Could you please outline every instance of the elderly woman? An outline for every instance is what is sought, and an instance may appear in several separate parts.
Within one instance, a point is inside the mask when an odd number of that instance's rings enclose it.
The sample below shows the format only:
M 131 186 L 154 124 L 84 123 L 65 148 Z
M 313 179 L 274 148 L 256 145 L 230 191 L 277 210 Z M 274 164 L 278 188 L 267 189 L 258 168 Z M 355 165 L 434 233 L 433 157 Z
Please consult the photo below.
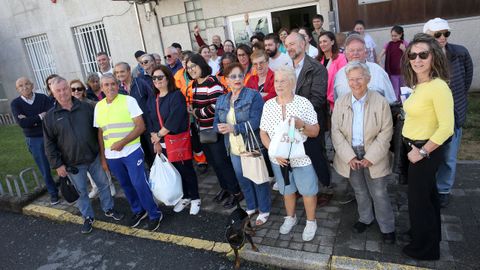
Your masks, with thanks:
M 270 187 L 268 182 L 258 185 L 243 176 L 243 171 L 249 168 L 242 168 L 240 153 L 246 150 L 245 143 L 248 139 L 247 137 L 248 131 L 246 127 L 248 121 L 258 138 L 259 132 L 260 119 L 264 103 L 260 95 L 257 91 L 245 87 L 243 83 L 244 71 L 243 66 L 239 63 L 232 63 L 225 70 L 225 75 L 232 91 L 222 96 L 217 99 L 214 127 L 219 133 L 224 134 L 224 140 L 227 151 L 228 150 L 236 175 L 238 181 L 245 198 L 247 206 L 246 212 L 251 216 L 259 209 L 259 214 L 256 220 L 256 226 L 263 225 L 268 219 L 271 207 L 270 192 Z
M 270 156 L 275 177 L 279 187 L 279 191 L 284 197 L 284 201 L 287 215 L 280 229 L 280 234 L 288 234 L 298 222 L 295 211 L 296 207 L 296 193 L 297 191 L 302 195 L 305 208 L 307 221 L 302 236 L 303 241 L 310 241 L 314 238 L 317 227 L 315 215 L 315 211 L 317 202 L 318 184 L 318 179 L 309 157 L 293 158 L 287 159 L 280 157 L 274 157 Z M 275 81 L 274 81 L 277 97 L 271 99 L 265 103 L 260 124 L 260 134 L 263 145 L 268 149 L 270 145 L 271 140 L 275 135 L 277 126 L 287 119 L 295 118 L 295 128 L 306 137 L 314 137 L 318 136 L 320 128 L 318 124 L 317 115 L 312 104 L 306 98 L 294 94 L 296 83 L 295 71 L 291 68 L 287 67 L 283 67 L 275 72 Z M 286 187 L 281 167 L 292 168 L 287 171 L 290 184 Z
M 443 158 L 444 144 L 454 132 L 454 109 L 452 93 L 446 82 L 449 78 L 448 69 L 448 61 L 439 44 L 434 38 L 426 34 L 417 34 L 407 48 L 406 53 L 402 61 L 402 71 L 407 86 L 413 88 L 413 92 L 404 103 L 404 108 L 406 116 L 402 132 L 405 147 L 407 147 L 409 164 L 408 169 L 408 203 L 410 223 L 410 235 L 412 240 L 402 251 L 412 258 L 424 260 L 438 260 L 440 256 L 441 226 L 439 201 L 436 183 L 436 176 L 439 165 Z
M 215 106 L 218 97 L 224 94 L 225 90 L 215 76 L 211 76 L 211 69 L 203 57 L 197 54 L 190 57 L 186 63 L 186 67 L 190 79 L 193 80 L 192 87 L 193 91 L 192 104 L 189 110 L 192 116 L 195 117 L 199 132 L 208 131 L 214 128 Z M 203 143 L 202 147 L 209 163 L 214 169 L 221 187 L 220 192 L 216 195 L 214 199 L 217 203 L 221 203 L 223 200 L 227 199 L 223 206 L 228 209 L 235 207 L 243 198 L 230 158 L 228 157 L 224 142 L 223 135 L 218 134 L 216 142 Z
M 87 98 L 96 102 L 99 101 L 105 97 L 104 93 L 101 91 L 100 84 L 100 79 L 97 73 L 91 73 L 89 74 L 88 74 L 86 82 L 88 87 L 86 91 L 86 96 Z
M 274 72 L 270 69 L 268 64 L 269 60 L 268 54 L 263 50 L 255 50 L 250 57 L 255 72 L 246 83 L 246 87 L 254 89 L 258 91 L 261 95 L 264 101 L 266 101 L 276 96 L 274 85 Z
M 387 188 L 388 181 L 384 178 L 391 173 L 389 158 L 389 145 L 393 132 L 392 118 L 389 105 L 385 98 L 375 91 L 368 91 L 368 85 L 370 78 L 370 73 L 367 65 L 358 61 L 348 62 L 345 69 L 351 93 L 343 96 L 336 101 L 332 117 L 332 140 L 335 150 L 334 167 L 341 176 L 348 178 L 351 185 L 354 189 L 359 216 L 359 220 L 354 224 L 353 229 L 355 233 L 363 233 L 376 219 L 382 233 L 384 243 L 394 244 L 395 240 L 395 227 L 394 216 Z

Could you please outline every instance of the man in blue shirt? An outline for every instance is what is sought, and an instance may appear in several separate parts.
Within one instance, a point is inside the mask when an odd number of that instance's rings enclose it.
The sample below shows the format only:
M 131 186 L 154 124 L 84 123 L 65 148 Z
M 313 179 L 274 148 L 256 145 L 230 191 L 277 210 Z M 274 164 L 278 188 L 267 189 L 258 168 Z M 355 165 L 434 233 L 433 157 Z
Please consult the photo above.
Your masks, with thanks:
M 59 203 L 58 190 L 52 177 L 49 163 L 45 155 L 45 151 L 42 127 L 42 123 L 47 111 L 51 109 L 54 103 L 45 95 L 33 92 L 33 84 L 27 77 L 21 77 L 16 82 L 16 89 L 20 95 L 11 102 L 11 110 L 16 121 L 23 130 L 27 146 L 35 161 L 42 175 L 51 198 L 51 204 L 54 205 Z

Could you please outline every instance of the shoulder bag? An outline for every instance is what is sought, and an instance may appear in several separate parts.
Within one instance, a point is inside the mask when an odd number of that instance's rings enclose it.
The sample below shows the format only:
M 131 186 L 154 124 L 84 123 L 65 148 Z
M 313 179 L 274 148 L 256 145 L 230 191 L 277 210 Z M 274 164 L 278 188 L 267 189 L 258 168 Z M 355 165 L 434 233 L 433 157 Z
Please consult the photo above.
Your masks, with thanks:
M 247 121 L 245 124 L 245 128 L 247 132 L 246 151 L 240 153 L 241 163 L 242 168 L 243 176 L 247 178 L 253 182 L 258 185 L 269 182 L 269 176 L 268 171 L 264 157 L 261 152 L 260 145 L 256 136 L 252 128 L 250 123 Z

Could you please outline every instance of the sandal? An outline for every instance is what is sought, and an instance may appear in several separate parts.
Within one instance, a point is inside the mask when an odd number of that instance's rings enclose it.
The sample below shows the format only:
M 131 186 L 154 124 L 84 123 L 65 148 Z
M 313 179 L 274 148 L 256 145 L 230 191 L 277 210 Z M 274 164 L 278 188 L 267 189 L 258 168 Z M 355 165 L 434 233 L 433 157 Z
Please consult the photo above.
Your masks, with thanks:
M 258 227 L 264 225 L 268 220 L 270 213 L 260 213 L 257 217 L 255 224 Z

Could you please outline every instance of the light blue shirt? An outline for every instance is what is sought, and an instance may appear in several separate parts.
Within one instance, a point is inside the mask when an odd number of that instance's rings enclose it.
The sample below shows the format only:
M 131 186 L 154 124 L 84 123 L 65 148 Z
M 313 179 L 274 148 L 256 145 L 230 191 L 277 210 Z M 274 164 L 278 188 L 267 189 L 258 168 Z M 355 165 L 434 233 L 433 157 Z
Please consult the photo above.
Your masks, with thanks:
M 300 74 L 304 64 L 305 56 L 304 56 L 302 60 L 296 65 L 294 63 L 294 68 L 296 75 L 297 81 Z
M 366 92 L 363 97 L 358 100 L 352 95 L 352 108 L 353 112 L 352 131 L 352 146 L 363 146 L 364 144 L 364 129 L 363 125 L 364 117 L 364 106 L 367 94 Z

